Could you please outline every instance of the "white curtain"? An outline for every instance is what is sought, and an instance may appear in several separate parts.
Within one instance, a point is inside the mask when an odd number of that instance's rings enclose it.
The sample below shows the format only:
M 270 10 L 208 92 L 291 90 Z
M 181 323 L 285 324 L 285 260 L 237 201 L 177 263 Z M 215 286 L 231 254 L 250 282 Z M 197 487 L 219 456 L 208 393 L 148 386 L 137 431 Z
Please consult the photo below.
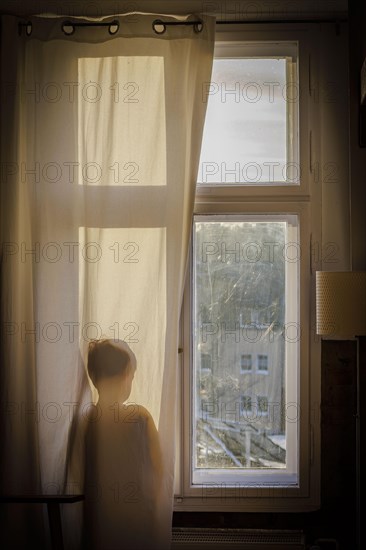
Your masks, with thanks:
M 84 491 L 83 433 L 89 424 L 101 422 L 95 389 L 88 379 L 86 368 L 89 341 L 103 338 L 126 341 L 136 357 L 137 367 L 129 400 L 150 413 L 156 427 L 163 458 L 163 480 L 154 504 L 157 533 L 145 547 L 169 548 L 173 497 L 175 398 L 179 315 L 187 257 L 196 178 L 206 105 L 205 94 L 211 73 L 214 37 L 214 19 L 204 16 L 201 33 L 195 26 L 167 26 L 165 34 L 156 34 L 151 27 L 156 15 L 136 14 L 114 17 L 119 23 L 119 32 L 110 35 L 108 26 L 77 25 L 69 36 L 62 31 L 63 18 L 30 18 L 31 26 L 22 25 L 27 21 L 9 16 L 2 17 L 1 72 L 2 76 L 1 169 L 2 264 L 2 368 L 1 372 L 2 424 L 2 492 L 8 494 L 80 493 Z M 136 515 L 130 527 L 121 519 L 121 548 L 130 535 L 137 525 L 143 533 L 145 517 L 133 496 L 134 489 L 117 470 L 107 487 L 98 487 L 103 495 L 91 501 L 97 506 L 107 506 L 112 493 L 114 509 Z M 33 536 L 44 542 L 47 538 L 34 506 L 21 507 L 10 505 L 4 515 L 18 527 L 10 529 L 11 547 L 21 547 L 21 540 Z M 63 529 L 67 548 L 77 548 L 82 541 L 83 504 L 63 505 Z M 95 546 L 106 550 L 115 546 L 117 538 L 103 544 L 104 528 L 86 524 L 86 529 L 99 529 L 92 538 Z M 176 20 L 169 16 L 158 16 L 171 22 Z M 74 18 L 78 24 L 93 22 Z M 133 405 L 123 411 L 135 412 Z M 118 449 L 118 430 L 114 435 Z

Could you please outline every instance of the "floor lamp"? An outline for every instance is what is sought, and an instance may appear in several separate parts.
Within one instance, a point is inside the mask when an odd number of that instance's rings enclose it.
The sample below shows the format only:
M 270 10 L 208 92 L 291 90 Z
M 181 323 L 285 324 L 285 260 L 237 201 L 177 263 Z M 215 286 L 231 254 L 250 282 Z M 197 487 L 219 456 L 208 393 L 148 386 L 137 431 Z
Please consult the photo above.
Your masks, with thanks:
M 346 339 L 356 339 L 357 351 L 356 380 L 356 523 L 356 535 L 357 549 L 361 550 L 360 531 L 360 411 L 360 359 L 359 354 L 360 348 L 359 337 L 366 334 L 366 271 L 354 271 L 340 272 L 318 271 L 316 275 L 316 333 L 325 336 Z

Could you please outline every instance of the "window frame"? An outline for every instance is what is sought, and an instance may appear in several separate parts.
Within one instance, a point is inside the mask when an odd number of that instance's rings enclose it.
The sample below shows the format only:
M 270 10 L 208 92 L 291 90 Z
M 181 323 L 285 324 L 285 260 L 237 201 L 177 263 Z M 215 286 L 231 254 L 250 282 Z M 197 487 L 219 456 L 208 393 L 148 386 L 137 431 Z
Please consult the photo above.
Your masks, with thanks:
M 246 482 L 245 486 L 255 485 L 256 487 L 260 484 L 266 487 L 272 486 L 293 487 L 298 474 L 298 461 L 299 451 L 297 443 L 299 429 L 296 422 L 292 422 L 293 412 L 293 403 L 296 398 L 299 375 L 297 371 L 294 376 L 292 370 L 286 369 L 286 429 L 287 455 L 285 468 L 261 469 L 249 469 L 239 473 L 234 470 L 223 471 L 219 482 L 215 477 L 217 471 L 205 468 L 197 469 L 193 472 L 194 468 L 189 470 L 189 484 L 186 488 L 186 492 L 195 495 L 199 477 L 203 484 L 219 483 L 229 486 Z M 267 210 L 260 213 L 259 217 L 257 212 L 246 212 L 238 216 L 232 212 L 233 217 L 237 222 L 242 218 L 248 218 L 248 221 L 264 216 L 266 221 L 279 221 L 278 216 L 288 223 L 287 234 L 289 242 L 293 242 L 295 232 L 300 238 L 300 229 L 299 216 L 290 212 L 271 212 Z M 298 262 L 285 262 L 286 276 L 289 294 L 296 293 L 296 305 L 299 304 L 299 295 L 293 289 L 294 282 L 299 276 Z M 299 346 L 290 345 L 284 346 L 288 364 L 293 364 Z M 194 400 L 192 400 L 190 408 L 184 415 L 189 417 L 192 428 L 192 433 L 189 437 L 190 444 L 194 438 L 196 429 L 192 421 L 193 417 L 192 413 Z M 292 320 L 296 319 L 298 307 L 295 311 L 286 299 L 286 317 Z M 186 367 L 184 372 L 189 372 L 190 380 L 190 385 L 192 389 L 196 387 L 195 369 Z M 194 310 L 194 289 L 193 284 L 189 291 L 190 308 L 190 323 Z M 190 350 L 192 354 L 190 364 L 194 365 L 193 339 L 191 340 L 191 332 L 187 325 Z M 233 401 L 228 408 L 220 409 L 220 415 L 225 414 L 229 416 L 232 414 L 231 406 L 237 407 Z M 211 218 L 211 214 L 203 215 L 195 214 L 196 221 L 201 222 L 206 216 Z M 190 285 L 194 278 L 193 253 L 191 259 L 191 268 Z M 221 219 L 220 214 L 212 214 L 213 221 Z M 252 401 L 252 408 L 254 404 L 257 412 L 257 396 Z M 190 456 L 193 456 L 193 449 L 189 447 Z M 209 416 L 211 405 L 205 413 Z M 186 465 L 189 460 L 188 455 L 185 460 Z M 259 375 L 256 369 L 255 375 Z
M 294 58 L 298 48 L 298 41 L 268 41 L 269 45 L 258 41 L 254 41 L 250 44 L 246 41 L 245 45 L 237 40 L 221 41 L 215 45 L 215 59 L 241 59 L 253 53 L 253 57 L 258 56 L 262 56 L 267 59 L 279 57 L 290 58 Z M 284 187 L 300 187 L 305 193 L 305 186 L 300 177 L 298 181 L 292 183 L 275 181 L 250 183 L 245 181 L 234 183 L 225 182 L 224 184 L 220 183 L 201 182 L 199 172 L 197 184 L 200 186 L 200 189 L 213 187 L 226 196 L 228 187 L 233 188 L 244 185 L 247 190 L 252 189 L 254 195 L 258 196 L 258 188 L 262 186 L 265 190 L 269 187 L 279 190 Z M 293 107 L 298 104 L 296 97 L 294 101 L 288 101 L 287 105 L 290 112 L 288 124 L 291 128 L 294 144 L 293 148 L 288 143 L 292 140 L 287 136 L 287 144 L 290 150 L 290 157 L 285 164 L 299 164 L 300 146 L 299 123 L 300 113 Z M 298 66 L 287 67 L 286 70 L 287 79 L 286 90 L 282 90 L 282 94 L 290 94 L 287 89 L 291 90 L 291 85 L 295 88 L 294 84 L 300 83 L 300 77 L 303 84 L 304 75 L 299 73 Z M 232 94 L 233 90 L 228 89 L 225 94 Z M 243 91 L 239 96 L 243 99 Z M 268 195 L 264 191 L 263 195 Z
M 280 197 L 289 198 L 309 196 L 310 192 L 310 184 L 309 179 L 302 168 L 311 166 L 310 173 L 314 162 L 314 143 L 309 143 L 312 139 L 312 134 L 309 130 L 308 116 L 309 106 L 309 96 L 302 90 L 310 90 L 312 85 L 309 81 L 310 65 L 310 41 L 307 36 L 310 30 L 302 27 L 296 32 L 291 26 L 291 30 L 281 31 L 266 30 L 262 28 L 245 31 L 235 28 L 231 31 L 216 32 L 217 43 L 222 43 L 224 48 L 229 44 L 234 44 L 238 47 L 239 42 L 251 42 L 255 45 L 264 41 L 275 45 L 284 42 L 297 43 L 298 49 L 298 81 L 301 98 L 299 103 L 298 124 L 298 139 L 301 170 L 303 176 L 298 185 L 254 184 L 245 184 L 245 195 L 247 199 L 261 199 L 266 200 L 269 196 L 274 199 Z M 227 183 L 223 185 L 215 184 L 203 184 L 197 185 L 196 196 L 199 199 L 213 198 L 226 200 L 230 199 L 234 200 L 241 196 L 241 186 L 237 184 L 231 185 Z M 219 48 L 215 46 L 215 57 Z M 279 48 L 277 53 L 282 50 Z
M 189 330 L 191 315 L 190 283 L 192 276 L 192 257 L 187 274 L 181 321 L 181 349 L 180 360 L 181 376 L 178 382 L 178 408 L 177 428 L 181 434 L 178 443 L 177 450 L 174 510 L 179 511 L 195 510 L 200 511 L 306 511 L 318 509 L 320 500 L 320 421 L 318 410 L 320 399 L 320 339 L 315 336 L 315 310 L 314 271 L 312 267 L 311 243 L 316 239 L 320 243 L 321 230 L 320 189 L 314 174 L 313 163 L 320 162 L 319 139 L 319 128 L 317 122 L 317 105 L 311 99 L 311 91 L 316 75 L 316 46 L 314 25 L 308 24 L 291 25 L 291 29 L 282 24 L 274 30 L 268 25 L 251 26 L 249 31 L 236 24 L 217 33 L 217 41 L 298 41 L 299 87 L 303 91 L 299 107 L 299 149 L 302 177 L 299 185 L 248 185 L 242 186 L 226 184 L 221 186 L 216 184 L 197 186 L 194 212 L 199 215 L 210 214 L 295 214 L 299 221 L 299 234 L 302 258 L 300 268 L 300 313 L 301 343 L 299 377 L 299 395 L 301 411 L 299 438 L 299 486 L 286 486 L 279 484 L 228 487 L 223 484 L 212 486 L 192 487 L 190 476 L 190 463 L 191 394 L 185 390 L 191 384 L 191 346 Z

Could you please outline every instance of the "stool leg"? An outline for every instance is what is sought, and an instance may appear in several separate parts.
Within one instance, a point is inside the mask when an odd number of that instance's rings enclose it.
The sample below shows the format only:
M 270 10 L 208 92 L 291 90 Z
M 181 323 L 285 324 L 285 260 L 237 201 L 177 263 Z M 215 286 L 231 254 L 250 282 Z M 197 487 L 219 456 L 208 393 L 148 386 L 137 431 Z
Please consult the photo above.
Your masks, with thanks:
M 59 503 L 55 502 L 48 502 L 47 506 L 48 508 L 48 514 L 50 531 L 52 547 L 53 550 L 63 550 L 63 541 L 61 520 L 60 509 Z

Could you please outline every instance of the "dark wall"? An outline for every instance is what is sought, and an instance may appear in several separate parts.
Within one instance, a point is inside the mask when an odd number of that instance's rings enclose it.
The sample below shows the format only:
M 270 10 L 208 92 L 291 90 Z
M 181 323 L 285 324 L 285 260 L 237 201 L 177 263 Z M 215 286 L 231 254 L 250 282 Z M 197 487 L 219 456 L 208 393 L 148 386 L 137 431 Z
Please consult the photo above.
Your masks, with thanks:
M 350 105 L 350 159 L 351 203 L 351 225 L 353 270 L 366 270 L 366 218 L 365 214 L 366 204 L 366 104 L 360 109 L 360 77 L 362 65 L 366 57 L 366 2 L 349 1 L 349 61 Z M 360 148 L 360 135 L 361 131 L 363 136 L 363 144 Z M 362 128 L 360 128 L 360 117 L 362 113 Z

